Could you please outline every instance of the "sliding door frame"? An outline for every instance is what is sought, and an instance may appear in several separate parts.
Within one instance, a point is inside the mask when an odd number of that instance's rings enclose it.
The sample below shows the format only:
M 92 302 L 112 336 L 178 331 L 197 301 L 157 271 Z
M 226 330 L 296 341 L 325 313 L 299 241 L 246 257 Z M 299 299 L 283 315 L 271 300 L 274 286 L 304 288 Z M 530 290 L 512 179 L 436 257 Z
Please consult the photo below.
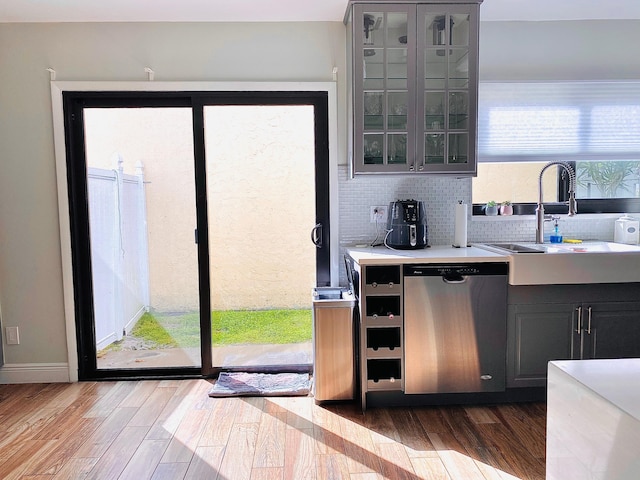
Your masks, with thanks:
M 206 188 L 204 172 L 204 134 L 200 107 L 217 97 L 227 99 L 236 97 L 247 104 L 255 104 L 256 95 L 273 96 L 273 104 L 281 104 L 283 98 L 290 98 L 293 105 L 301 99 L 316 96 L 321 99 L 314 106 L 323 110 L 315 112 L 315 118 L 327 118 L 315 125 L 315 136 L 322 135 L 328 139 L 328 144 L 316 145 L 316 160 L 319 154 L 328 160 L 327 172 L 316 172 L 316 191 L 329 191 L 329 215 L 321 212 L 316 202 L 317 216 L 316 221 L 332 227 L 333 233 L 327 228 L 323 228 L 323 242 L 330 247 L 318 251 L 317 277 L 319 285 L 338 285 L 337 186 L 337 114 L 336 87 L 335 82 L 269 83 L 149 82 L 51 82 L 61 248 L 66 330 L 67 334 L 69 381 L 93 378 L 133 377 L 208 376 L 216 374 L 220 369 L 211 366 L 211 324 L 200 332 L 209 338 L 201 337 L 203 367 L 189 367 L 117 371 L 97 370 L 94 359 L 79 358 L 79 341 L 84 352 L 96 334 L 78 329 L 76 319 L 88 315 L 93 318 L 93 301 L 87 302 L 87 287 L 91 293 L 91 269 L 84 260 L 90 257 L 90 251 L 77 246 L 88 245 L 88 228 L 78 227 L 72 221 L 73 215 L 78 215 L 88 223 L 88 213 L 86 205 L 86 186 L 76 184 L 84 165 L 78 167 L 74 164 L 68 169 L 67 154 L 84 156 L 84 136 L 65 127 L 65 122 L 82 120 L 70 118 L 87 105 L 67 106 L 65 114 L 65 103 L 77 93 L 77 98 L 97 97 L 141 101 L 140 106 L 172 106 L 193 107 L 196 180 L 197 223 L 199 232 L 198 259 L 201 271 L 199 282 L 201 312 L 210 312 L 206 214 Z M 329 130 L 319 133 L 319 128 Z

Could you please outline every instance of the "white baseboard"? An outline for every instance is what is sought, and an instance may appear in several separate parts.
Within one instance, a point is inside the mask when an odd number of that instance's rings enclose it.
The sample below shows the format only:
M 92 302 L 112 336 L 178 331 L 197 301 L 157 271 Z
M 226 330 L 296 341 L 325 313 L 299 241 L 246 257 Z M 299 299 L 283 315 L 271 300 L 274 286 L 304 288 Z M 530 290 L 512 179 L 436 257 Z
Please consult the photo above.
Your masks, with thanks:
M 6 364 L 0 367 L 0 384 L 37 383 L 70 383 L 69 366 L 67 363 L 30 363 L 28 364 Z

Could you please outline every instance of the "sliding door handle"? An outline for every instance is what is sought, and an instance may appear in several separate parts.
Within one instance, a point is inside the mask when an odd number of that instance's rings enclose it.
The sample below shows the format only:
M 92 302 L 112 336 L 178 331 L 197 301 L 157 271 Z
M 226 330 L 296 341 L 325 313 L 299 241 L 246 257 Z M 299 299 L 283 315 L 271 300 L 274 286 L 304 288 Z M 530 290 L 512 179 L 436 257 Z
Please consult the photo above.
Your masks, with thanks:
M 321 223 L 317 223 L 314 227 L 311 232 L 311 240 L 317 248 L 321 248 L 322 246 L 322 225 Z

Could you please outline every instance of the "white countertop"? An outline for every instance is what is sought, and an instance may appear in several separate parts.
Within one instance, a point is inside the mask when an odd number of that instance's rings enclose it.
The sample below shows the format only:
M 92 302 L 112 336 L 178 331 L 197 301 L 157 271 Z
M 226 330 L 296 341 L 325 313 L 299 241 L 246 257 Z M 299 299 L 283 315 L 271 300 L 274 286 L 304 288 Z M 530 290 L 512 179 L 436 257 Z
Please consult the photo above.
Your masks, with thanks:
M 583 479 L 600 480 L 637 480 L 640 467 L 640 359 L 610 359 L 553 361 L 549 363 L 548 373 L 547 410 L 546 479 L 551 480 Z
M 550 362 L 549 368 L 557 368 L 564 372 L 597 395 L 635 419 L 640 420 L 640 358 L 631 358 L 629 359 L 603 359 L 555 361 Z
M 399 264 L 416 263 L 456 263 L 509 262 L 509 256 L 476 247 L 458 248 L 450 246 L 432 246 L 424 249 L 406 250 L 393 250 L 383 246 L 374 247 L 347 248 L 349 254 L 359 265 Z

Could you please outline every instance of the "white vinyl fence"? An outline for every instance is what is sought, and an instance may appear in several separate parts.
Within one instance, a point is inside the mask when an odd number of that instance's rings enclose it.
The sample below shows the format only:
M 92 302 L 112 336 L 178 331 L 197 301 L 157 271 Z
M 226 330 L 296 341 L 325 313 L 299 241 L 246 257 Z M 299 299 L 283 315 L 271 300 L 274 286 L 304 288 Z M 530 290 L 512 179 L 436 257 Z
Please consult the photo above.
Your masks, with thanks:
M 88 186 L 91 250 L 96 347 L 99 350 L 120 339 L 130 331 L 149 306 L 149 281 L 146 208 L 142 164 L 138 162 L 135 175 L 123 174 L 122 158 L 116 154 L 116 168 L 112 170 L 88 168 Z

